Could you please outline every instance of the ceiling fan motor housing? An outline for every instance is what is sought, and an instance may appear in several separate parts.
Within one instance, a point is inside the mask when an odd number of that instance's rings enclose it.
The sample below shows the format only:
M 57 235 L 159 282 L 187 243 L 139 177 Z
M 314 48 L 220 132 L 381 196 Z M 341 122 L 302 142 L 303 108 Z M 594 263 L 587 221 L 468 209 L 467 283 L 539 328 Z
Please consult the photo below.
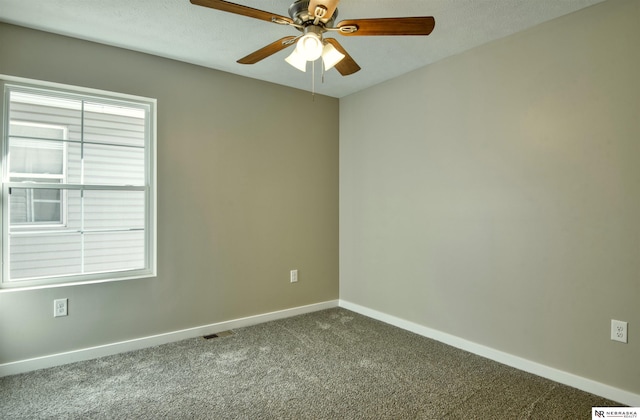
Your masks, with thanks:
M 289 7 L 288 11 L 289 15 L 295 24 L 305 27 L 314 24 L 315 16 L 311 15 L 308 10 L 310 1 L 308 0 L 297 0 Z M 327 19 L 320 19 L 318 23 L 323 27 L 332 27 L 338 14 L 338 10 L 336 9 L 331 17 Z M 298 29 L 302 31 L 304 29 Z

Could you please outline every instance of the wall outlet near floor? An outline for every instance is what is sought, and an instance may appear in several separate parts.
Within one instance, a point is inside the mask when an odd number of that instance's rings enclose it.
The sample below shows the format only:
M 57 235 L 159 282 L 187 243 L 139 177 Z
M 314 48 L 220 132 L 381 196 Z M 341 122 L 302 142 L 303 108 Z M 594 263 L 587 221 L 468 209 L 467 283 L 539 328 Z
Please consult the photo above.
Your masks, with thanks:
M 298 282 L 298 271 L 297 269 L 295 270 L 291 270 L 290 273 L 290 282 L 293 283 Z
M 64 298 L 66 299 L 58 299 L 54 300 L 54 317 L 58 317 L 67 316 L 68 314 L 68 299 Z
M 611 340 L 627 343 L 627 331 L 628 323 L 623 321 L 613 320 L 612 318 L 611 323 Z

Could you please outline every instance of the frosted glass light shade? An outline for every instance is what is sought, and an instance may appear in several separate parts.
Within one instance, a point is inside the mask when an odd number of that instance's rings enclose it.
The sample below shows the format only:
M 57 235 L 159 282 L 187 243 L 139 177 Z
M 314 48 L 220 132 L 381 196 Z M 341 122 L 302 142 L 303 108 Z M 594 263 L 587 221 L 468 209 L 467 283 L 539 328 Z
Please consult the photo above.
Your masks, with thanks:
M 298 51 L 296 47 L 293 51 L 285 60 L 287 62 L 294 67 L 303 72 L 306 72 L 306 65 L 307 61 Z
M 296 50 L 308 61 L 314 61 L 322 55 L 323 51 L 323 45 L 320 36 L 313 32 L 309 32 L 300 38 L 297 43 Z
M 340 52 L 330 43 L 325 43 L 323 50 L 322 57 L 325 69 L 328 70 L 332 68 L 346 56 Z

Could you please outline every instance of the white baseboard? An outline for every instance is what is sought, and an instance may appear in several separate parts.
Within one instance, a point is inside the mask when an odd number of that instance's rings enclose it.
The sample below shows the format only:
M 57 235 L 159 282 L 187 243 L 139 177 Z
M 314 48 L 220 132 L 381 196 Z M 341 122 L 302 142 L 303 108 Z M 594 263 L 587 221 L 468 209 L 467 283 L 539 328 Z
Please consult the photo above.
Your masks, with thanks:
M 215 333 L 227 330 L 249 326 L 280 319 L 331 308 L 338 307 L 338 299 L 314 304 L 303 306 L 252 316 L 176 331 L 130 340 L 71 351 L 8 363 L 0 364 L 0 377 L 81 361 L 155 346 Z
M 360 314 L 449 345 L 481 356 L 512 367 L 609 399 L 629 406 L 636 407 L 640 406 L 640 395 L 636 394 L 544 365 L 482 345 L 412 322 L 344 300 L 340 299 L 339 306 Z

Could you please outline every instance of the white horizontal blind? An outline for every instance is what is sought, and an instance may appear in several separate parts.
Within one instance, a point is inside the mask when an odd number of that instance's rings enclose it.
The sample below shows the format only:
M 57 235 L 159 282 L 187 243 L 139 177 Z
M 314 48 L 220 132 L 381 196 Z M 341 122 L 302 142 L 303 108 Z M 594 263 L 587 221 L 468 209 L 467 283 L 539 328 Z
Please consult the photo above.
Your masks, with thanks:
M 19 86 L 7 85 L 5 89 L 5 119 L 8 123 L 4 142 L 3 204 L 3 237 L 3 286 L 29 285 L 135 276 L 150 271 L 151 186 L 150 155 L 150 105 L 146 104 Z

